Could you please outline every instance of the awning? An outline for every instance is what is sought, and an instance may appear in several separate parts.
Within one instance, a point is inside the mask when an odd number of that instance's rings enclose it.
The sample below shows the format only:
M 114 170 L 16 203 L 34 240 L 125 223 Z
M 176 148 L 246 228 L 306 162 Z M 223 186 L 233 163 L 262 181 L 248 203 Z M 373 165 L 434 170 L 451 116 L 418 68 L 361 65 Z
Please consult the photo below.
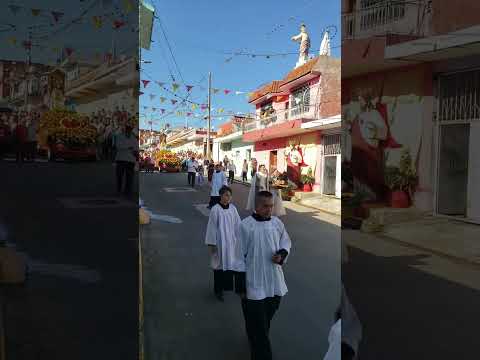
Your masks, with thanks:
M 271 139 L 283 137 L 294 136 L 311 130 L 303 129 L 302 126 L 303 120 L 299 119 L 285 122 L 280 124 L 261 129 L 248 132 L 243 135 L 243 141 L 248 142 L 254 142 Z
M 454 58 L 463 57 L 480 53 L 480 25 L 468 28 L 442 35 L 438 35 L 415 40 L 385 47 L 385 59 L 390 60 L 406 60 L 414 62 L 424 62 L 439 61 Z
M 223 143 L 230 142 L 234 140 L 241 139 L 243 134 L 241 131 L 239 131 L 225 136 L 214 139 L 214 143 Z
M 325 130 L 329 129 L 340 128 L 341 126 L 341 115 L 336 115 L 338 116 L 328 117 L 330 118 L 319 119 L 303 123 L 301 127 L 304 129 L 315 130 Z

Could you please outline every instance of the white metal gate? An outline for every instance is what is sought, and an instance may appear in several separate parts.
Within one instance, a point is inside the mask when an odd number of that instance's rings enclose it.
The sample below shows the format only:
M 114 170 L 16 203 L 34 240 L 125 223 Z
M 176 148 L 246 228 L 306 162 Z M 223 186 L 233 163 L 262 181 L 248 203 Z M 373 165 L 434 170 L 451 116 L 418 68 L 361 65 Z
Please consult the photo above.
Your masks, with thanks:
M 439 215 L 456 216 L 471 221 L 480 222 L 480 173 L 478 169 L 480 162 L 478 154 L 480 137 L 480 70 L 471 70 L 442 75 L 439 79 L 438 88 L 438 110 L 436 120 L 437 147 L 436 155 L 435 212 Z

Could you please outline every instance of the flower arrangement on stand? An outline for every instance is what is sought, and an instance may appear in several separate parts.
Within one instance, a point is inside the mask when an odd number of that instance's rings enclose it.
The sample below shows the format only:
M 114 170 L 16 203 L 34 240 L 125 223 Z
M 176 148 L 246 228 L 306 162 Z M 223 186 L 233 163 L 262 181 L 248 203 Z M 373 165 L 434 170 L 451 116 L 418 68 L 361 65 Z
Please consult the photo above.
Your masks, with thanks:
M 58 108 L 45 112 L 40 119 L 40 132 L 47 143 L 61 143 L 68 146 L 83 145 L 90 145 L 95 144 L 97 133 L 95 127 L 88 124 L 86 120 L 82 119 L 81 115 L 76 112 L 70 110 Z
M 169 150 L 157 150 L 153 155 L 155 162 L 159 166 L 160 170 L 163 170 L 169 172 L 179 172 L 181 167 L 181 160 L 176 154 Z

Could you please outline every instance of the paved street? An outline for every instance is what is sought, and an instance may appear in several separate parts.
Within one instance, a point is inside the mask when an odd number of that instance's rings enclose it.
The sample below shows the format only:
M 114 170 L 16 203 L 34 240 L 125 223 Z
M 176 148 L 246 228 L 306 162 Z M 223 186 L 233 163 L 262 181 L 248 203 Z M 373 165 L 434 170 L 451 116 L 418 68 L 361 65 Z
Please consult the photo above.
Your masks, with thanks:
M 233 294 L 227 294 L 225 303 L 219 303 L 213 296 L 213 276 L 209 267 L 207 251 L 204 241 L 207 218 L 208 186 L 189 192 L 186 174 L 155 174 L 140 174 L 141 197 L 154 218 L 142 231 L 144 259 L 145 335 L 147 360 L 244 360 L 249 358 L 249 351 L 239 299 Z M 293 204 L 288 204 L 287 216 L 283 219 L 292 238 L 293 246 L 290 259 L 284 270 L 289 291 L 272 323 L 271 335 L 275 358 L 279 360 L 306 359 L 321 359 L 327 348 L 327 337 L 339 299 L 340 283 L 340 231 L 338 218 Z M 242 218 L 249 214 L 244 211 L 248 189 L 245 185 L 234 184 L 234 201 Z
M 7 344 L 8 359 L 20 360 L 43 359 L 47 360 L 60 359 L 82 360 L 89 359 L 135 359 L 138 352 L 138 260 L 136 239 L 138 235 L 138 210 L 135 201 L 112 202 L 115 193 L 114 180 L 114 169 L 111 163 L 26 163 L 21 167 L 9 162 L 0 162 L 0 223 L 6 226 L 8 233 L 7 241 L 28 257 L 29 274 L 26 285 L 0 288 L 5 300 Z
M 467 359 L 478 358 L 478 340 L 476 334 L 480 320 L 480 267 L 458 262 L 410 247 L 403 246 L 394 241 L 355 231 L 343 230 L 342 235 L 349 245 L 350 263 L 342 267 L 342 278 L 351 301 L 357 311 L 364 328 L 364 337 L 360 351 L 360 359 L 385 359 L 394 360 L 417 359 Z

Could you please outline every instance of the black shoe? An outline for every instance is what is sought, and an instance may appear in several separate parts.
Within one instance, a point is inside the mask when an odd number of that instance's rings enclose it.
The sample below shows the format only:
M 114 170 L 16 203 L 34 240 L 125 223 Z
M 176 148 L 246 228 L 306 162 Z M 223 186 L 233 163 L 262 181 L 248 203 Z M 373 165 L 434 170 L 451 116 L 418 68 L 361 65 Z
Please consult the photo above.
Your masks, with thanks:
M 221 302 L 224 302 L 224 298 L 222 293 L 215 293 L 215 297 Z

